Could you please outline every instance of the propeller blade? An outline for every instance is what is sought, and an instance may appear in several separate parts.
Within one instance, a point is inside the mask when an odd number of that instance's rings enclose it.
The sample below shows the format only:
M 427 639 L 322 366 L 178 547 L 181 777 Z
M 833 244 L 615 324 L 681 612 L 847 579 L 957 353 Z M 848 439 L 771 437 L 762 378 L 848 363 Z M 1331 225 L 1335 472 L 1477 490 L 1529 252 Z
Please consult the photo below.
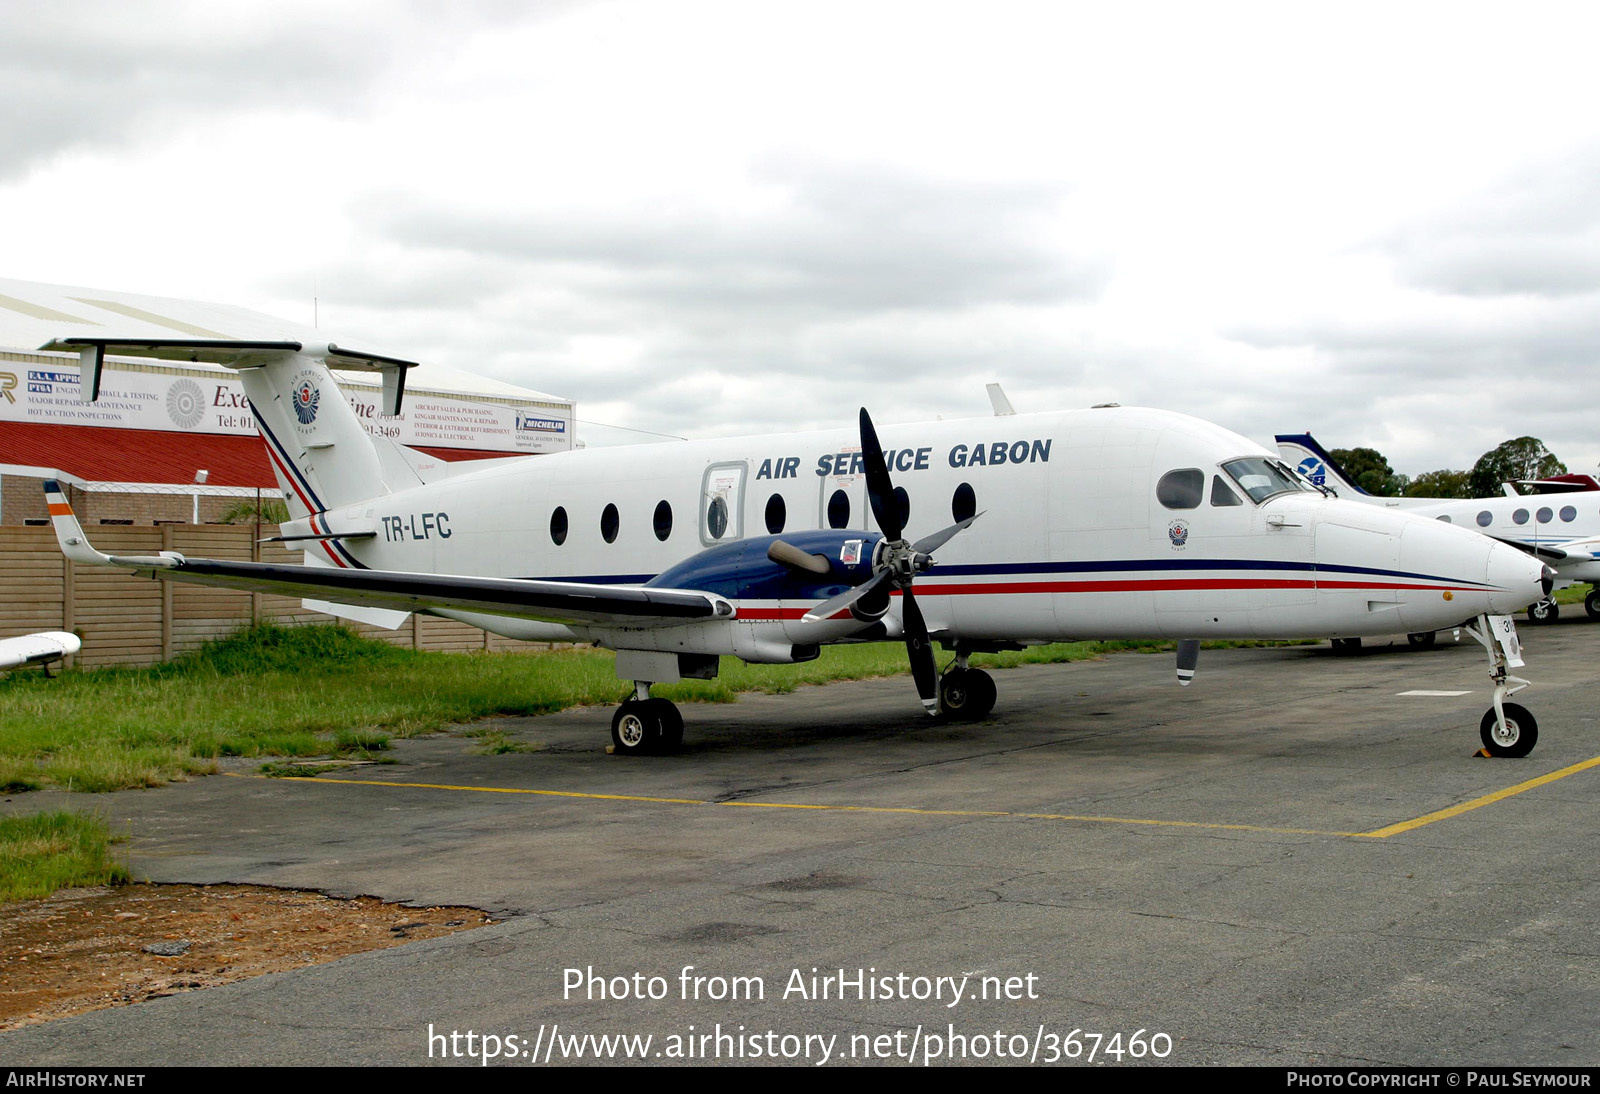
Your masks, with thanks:
M 894 496 L 894 490 L 878 436 L 866 408 L 860 408 L 860 434 L 869 499 L 875 517 L 887 540 L 896 541 L 901 539 L 903 530 Z
M 889 571 L 883 570 L 862 584 L 837 595 L 809 610 L 802 618 L 803 622 L 812 623 L 828 619 L 840 611 L 848 608 L 881 585 L 890 575 Z
M 826 556 L 805 552 L 783 540 L 774 540 L 769 546 L 767 553 L 769 560 L 799 571 L 820 575 L 828 575 L 832 569 L 830 561 Z
M 903 591 L 902 602 L 902 619 L 908 656 L 919 695 L 927 713 L 931 716 L 937 714 L 937 669 L 925 621 L 911 590 L 908 586 Z
M 959 523 L 932 534 L 916 542 L 912 547 L 912 551 L 919 554 L 930 554 L 956 535 L 968 527 L 984 513 L 980 512 Z
M 1180 640 L 1177 646 L 1176 668 L 1179 685 L 1188 686 L 1194 677 L 1200 650 L 1200 640 Z

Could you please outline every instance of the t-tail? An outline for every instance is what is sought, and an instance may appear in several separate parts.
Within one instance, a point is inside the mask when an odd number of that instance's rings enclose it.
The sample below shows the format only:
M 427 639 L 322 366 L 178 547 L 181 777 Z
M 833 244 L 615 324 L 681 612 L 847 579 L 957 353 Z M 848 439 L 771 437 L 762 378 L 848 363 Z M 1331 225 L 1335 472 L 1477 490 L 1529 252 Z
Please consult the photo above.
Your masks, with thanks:
M 55 340 L 40 348 L 78 352 L 81 361 L 82 397 L 86 403 L 97 400 L 106 355 L 210 362 L 238 370 L 260 433 L 292 515 L 301 519 L 417 484 L 419 478 L 396 444 L 372 437 L 338 387 L 330 369 L 379 372 L 383 379 L 382 415 L 393 417 L 400 413 L 406 373 L 415 363 L 327 344 L 309 345 L 293 341 L 178 340 L 164 341 L 81 338 Z
M 1282 459 L 1316 486 L 1329 490 L 1339 497 L 1352 500 L 1364 500 L 1373 497 L 1353 482 L 1341 466 L 1309 433 L 1292 435 L 1277 435 L 1275 439 Z

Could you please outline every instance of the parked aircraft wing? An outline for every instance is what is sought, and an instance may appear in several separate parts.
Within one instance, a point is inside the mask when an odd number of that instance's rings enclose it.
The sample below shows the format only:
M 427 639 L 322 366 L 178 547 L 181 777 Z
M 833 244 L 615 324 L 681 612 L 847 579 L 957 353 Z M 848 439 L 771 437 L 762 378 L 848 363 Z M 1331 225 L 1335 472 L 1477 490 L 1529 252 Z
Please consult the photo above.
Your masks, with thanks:
M 702 620 L 731 619 L 736 614 L 732 604 L 718 595 L 698 591 L 524 579 L 447 575 L 189 558 L 172 551 L 149 556 L 110 556 L 97 551 L 88 542 L 58 483 L 51 479 L 44 484 L 50 512 L 62 551 L 77 562 L 121 567 L 138 574 L 217 587 L 337 601 L 403 611 L 443 608 L 562 623 L 643 626 L 679 625 Z

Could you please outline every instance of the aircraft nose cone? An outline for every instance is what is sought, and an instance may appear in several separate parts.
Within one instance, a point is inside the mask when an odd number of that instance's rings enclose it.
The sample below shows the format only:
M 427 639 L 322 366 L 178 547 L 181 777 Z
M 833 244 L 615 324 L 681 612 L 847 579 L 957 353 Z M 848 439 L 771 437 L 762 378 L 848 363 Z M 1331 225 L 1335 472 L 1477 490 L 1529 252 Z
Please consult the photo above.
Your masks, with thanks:
M 1542 562 L 1511 546 L 1491 541 L 1486 578 L 1488 584 L 1492 587 L 1488 599 L 1490 613 L 1495 614 L 1512 614 L 1545 597 L 1553 581 L 1553 573 Z

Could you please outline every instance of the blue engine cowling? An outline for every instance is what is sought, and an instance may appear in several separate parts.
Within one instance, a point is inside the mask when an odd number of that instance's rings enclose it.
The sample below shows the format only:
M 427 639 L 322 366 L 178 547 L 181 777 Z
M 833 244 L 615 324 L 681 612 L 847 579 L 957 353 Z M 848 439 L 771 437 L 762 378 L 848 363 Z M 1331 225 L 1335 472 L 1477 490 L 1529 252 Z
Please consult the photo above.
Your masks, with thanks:
M 829 529 L 753 537 L 713 546 L 666 570 L 645 584 L 650 587 L 701 590 L 733 600 L 825 600 L 867 581 L 873 574 L 872 561 L 883 536 L 877 532 Z M 827 558 L 832 567 L 830 574 L 820 575 L 799 571 L 768 559 L 767 552 L 774 540 L 782 540 L 801 551 Z M 856 612 L 858 618 L 878 618 L 887 608 L 887 596 L 880 607 L 872 605 L 872 615 Z

